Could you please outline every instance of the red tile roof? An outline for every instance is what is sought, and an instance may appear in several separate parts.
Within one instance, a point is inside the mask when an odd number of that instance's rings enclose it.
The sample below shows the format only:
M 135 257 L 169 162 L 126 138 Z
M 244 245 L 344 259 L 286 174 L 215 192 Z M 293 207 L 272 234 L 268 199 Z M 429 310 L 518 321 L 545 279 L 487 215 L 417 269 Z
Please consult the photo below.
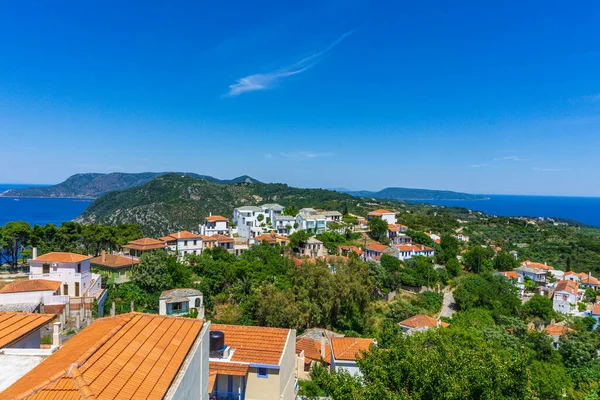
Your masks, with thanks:
M 98 319 L 67 342 L 58 350 L 7 389 L 0 395 L 2 399 L 15 398 L 26 399 L 85 398 L 98 400 L 120 398 L 151 399 L 163 399 L 187 357 L 188 353 L 194 344 L 203 324 L 203 320 L 133 313 L 108 318 Z
M 167 247 L 166 243 L 160 240 L 149 238 L 144 238 L 132 241 L 121 247 L 125 248 L 143 251 L 147 251 L 157 249 L 163 249 Z
M 569 332 L 574 331 L 574 330 L 566 326 L 565 326 L 553 324 L 552 325 L 548 325 L 544 330 L 545 333 L 551 336 L 560 336 Z
M 250 326 L 211 324 L 211 331 L 220 331 L 224 333 L 225 344 L 235 350 L 231 358 L 232 362 L 240 362 L 279 365 L 288 337 L 290 334 L 290 329 Z
M 213 215 L 215 216 L 210 216 L 205 218 L 206 221 L 209 222 L 226 221 L 228 221 L 229 220 L 225 217 L 217 215 Z
M 358 255 L 362 255 L 363 253 L 363 251 L 357 247 L 355 246 L 351 246 L 341 245 L 343 246 L 338 246 L 338 249 L 344 251 L 351 252 L 349 251 L 354 252 Z
M 201 236 L 188 231 L 179 231 L 160 238 L 161 241 L 174 241 L 178 239 L 201 239 Z
M 91 259 L 90 264 L 97 265 L 108 268 L 119 268 L 130 267 L 136 264 L 139 264 L 140 261 L 136 259 L 130 257 L 112 254 L 104 254 Z
M 536 268 L 544 270 L 554 270 L 554 268 L 545 264 L 540 263 L 536 262 L 531 262 L 530 260 L 526 260 L 520 265 L 527 266 L 532 268 Z
M 358 338 L 338 337 L 330 338 L 334 357 L 337 360 L 355 361 L 360 355 L 362 351 L 366 351 L 373 344 L 375 339 L 369 338 Z
M 19 293 L 23 292 L 46 291 L 50 291 L 55 292 L 61 287 L 61 282 L 57 281 L 46 280 L 40 279 L 24 279 L 9 284 L 1 289 L 0 288 L 0 293 Z
M 39 256 L 35 259 L 30 260 L 32 261 L 39 262 L 50 262 L 63 263 L 80 262 L 91 258 L 93 257 L 74 253 L 64 252 L 51 252 L 43 255 Z
M 413 328 L 436 328 L 439 321 L 429 316 L 418 314 L 399 323 L 399 324 L 406 327 Z M 440 327 L 447 327 L 450 325 L 447 323 L 440 321 Z
M 518 279 L 521 275 L 518 273 L 514 271 L 505 271 L 499 273 L 509 279 Z
M 236 363 L 225 361 L 209 361 L 209 368 L 210 372 L 215 372 L 222 375 L 241 376 L 246 376 L 249 368 L 249 364 L 245 363 Z
M 383 209 L 379 209 L 373 211 L 368 214 L 370 216 L 381 216 L 384 214 L 394 214 L 396 213 Z
M 228 236 L 223 235 L 219 234 L 215 234 L 211 236 L 213 239 L 220 243 L 234 242 L 234 239 Z
M 383 244 L 375 243 L 370 243 L 366 248 L 366 250 L 376 251 L 377 252 L 381 252 L 387 248 L 388 248 L 388 246 Z
M 595 315 L 600 315 L 600 303 L 596 303 L 593 305 L 592 314 Z
M 7 312 L 0 312 L 0 349 L 8 346 L 34 331 L 51 322 L 57 317 L 53 314 L 42 314 Z
M 566 291 L 572 294 L 577 294 L 578 290 L 578 285 L 576 282 L 568 280 L 562 280 L 557 283 L 554 292 L 561 291 Z
M 322 359 L 321 354 L 321 344 L 319 340 L 308 338 L 298 338 L 296 342 L 296 354 L 300 354 L 303 350 L 305 358 L 312 360 L 318 361 L 322 360 L 328 364 L 332 363 L 331 362 L 331 347 L 329 343 L 325 343 L 325 355 Z

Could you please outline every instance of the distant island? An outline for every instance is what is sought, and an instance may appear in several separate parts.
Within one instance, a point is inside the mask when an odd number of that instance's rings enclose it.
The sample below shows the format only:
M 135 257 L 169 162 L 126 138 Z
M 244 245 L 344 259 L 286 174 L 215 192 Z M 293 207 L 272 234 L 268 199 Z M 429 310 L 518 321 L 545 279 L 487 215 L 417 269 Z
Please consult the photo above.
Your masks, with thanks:
M 485 196 L 464 193 L 445 190 L 434 190 L 394 187 L 389 187 L 376 192 L 370 191 L 352 191 L 341 189 L 337 189 L 337 191 L 355 196 L 370 198 L 396 200 L 403 200 L 407 201 L 414 200 L 484 200 L 489 199 Z
M 109 192 L 127 189 L 143 185 L 155 178 L 168 174 L 172 174 L 210 181 L 216 183 L 232 184 L 237 183 L 254 183 L 258 181 L 246 175 L 228 180 L 223 180 L 206 175 L 201 175 L 193 173 L 169 172 L 164 172 L 124 173 L 117 172 L 113 173 L 82 173 L 73 175 L 64 181 L 56 185 L 43 187 L 32 187 L 20 189 L 10 189 L 0 194 L 1 197 L 49 198 L 70 198 L 93 199 L 97 198 Z

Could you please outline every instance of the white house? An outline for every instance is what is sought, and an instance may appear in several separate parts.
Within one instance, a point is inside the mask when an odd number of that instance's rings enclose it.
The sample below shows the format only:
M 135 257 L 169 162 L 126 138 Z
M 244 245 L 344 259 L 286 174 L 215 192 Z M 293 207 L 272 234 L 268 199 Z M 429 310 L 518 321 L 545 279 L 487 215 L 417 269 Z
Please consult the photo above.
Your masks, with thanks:
M 438 235 L 431 232 L 427 233 L 426 231 L 425 233 L 426 235 L 431 238 L 432 241 L 439 244 L 441 240 L 441 237 Z
M 548 274 L 547 270 L 531 267 L 525 266 L 521 266 L 517 268 L 516 267 L 515 271 L 525 278 L 529 278 L 535 282 L 541 283 L 545 283 Z
M 216 234 L 227 236 L 231 233 L 228 219 L 222 216 L 216 215 L 215 216 L 211 215 L 211 216 L 205 218 L 205 224 L 199 226 L 199 232 L 201 235 L 212 236 Z
M 238 236 L 246 238 L 251 238 L 263 233 L 264 228 L 260 226 L 264 223 L 266 226 L 266 216 L 265 212 L 261 207 L 251 206 L 243 206 L 234 209 L 233 217 L 233 221 L 236 225 Z
M 579 286 L 576 282 L 568 280 L 564 280 L 558 282 L 554 290 L 553 299 L 553 308 L 554 310 L 563 314 L 577 314 L 577 302 L 579 301 L 578 292 Z
M 29 278 L 60 282 L 61 286 L 60 293 L 71 297 L 92 296 L 101 290 L 101 275 L 91 273 L 90 261 L 92 257 L 73 253 L 59 252 L 51 252 L 38 257 L 35 257 L 30 260 L 30 273 Z
M 368 218 L 369 220 L 374 217 L 378 217 L 385 221 L 389 224 L 397 224 L 396 213 L 383 209 L 379 209 L 374 211 L 373 211 L 368 214 Z
M 524 290 L 525 288 L 524 284 L 525 280 L 524 276 L 515 271 L 505 271 L 501 272 L 497 272 L 493 274 L 496 275 L 502 276 L 511 281 L 515 286 L 521 290 Z
M 198 255 L 202 253 L 203 245 L 202 240 L 202 236 L 186 231 L 181 231 L 159 238 L 166 243 L 170 251 L 178 256 L 179 259 L 182 259 L 188 254 Z
M 270 222 L 274 221 L 277 217 L 282 216 L 284 211 L 284 207 L 278 204 L 265 204 L 260 206 L 260 207 L 263 211 Z
M 69 303 L 70 299 L 69 295 L 61 295 L 61 290 L 62 282 L 42 279 L 28 279 L 16 281 L 0 289 L 0 305 L 5 306 L 13 305 L 20 310 L 36 310 L 41 313 L 43 307 L 51 305 L 64 305 Z
M 461 233 L 458 234 L 454 237 L 460 241 L 465 242 L 469 242 L 469 237 Z
M 336 222 L 338 223 L 342 221 L 343 216 L 340 212 L 336 211 L 330 211 L 324 210 L 322 211 L 317 211 L 316 215 L 321 215 L 325 217 L 326 221 L 326 223 L 331 223 Z
M 185 288 L 179 288 L 163 291 L 161 294 L 159 300 L 159 315 L 170 315 L 168 316 L 186 315 L 190 313 L 192 309 L 196 309 L 198 313 L 198 318 L 203 320 L 204 316 L 203 293 L 195 289 Z
M 292 216 L 281 215 L 277 216 L 273 222 L 273 228 L 278 234 L 283 235 L 289 235 L 295 232 L 296 217 Z
M 362 376 L 357 364 L 357 359 L 361 357 L 362 351 L 367 351 L 373 345 L 377 346 L 377 341 L 371 338 L 330 337 L 331 349 L 331 371 L 340 371 L 344 370 L 353 375 Z
M 298 230 L 312 230 L 318 234 L 323 233 L 326 229 L 326 217 L 322 215 L 305 213 L 299 213 L 296 217 L 296 221 L 298 224 Z
M 395 256 L 402 261 L 407 260 L 415 256 L 419 256 L 432 257 L 434 256 L 434 249 L 423 245 L 395 245 Z

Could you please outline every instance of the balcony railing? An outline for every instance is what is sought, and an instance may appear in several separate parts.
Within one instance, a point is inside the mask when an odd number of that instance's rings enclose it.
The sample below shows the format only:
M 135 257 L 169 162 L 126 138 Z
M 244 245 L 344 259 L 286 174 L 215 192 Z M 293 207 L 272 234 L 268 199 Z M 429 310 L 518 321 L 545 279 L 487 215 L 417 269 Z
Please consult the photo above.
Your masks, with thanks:
M 231 392 L 217 391 L 213 391 L 212 394 L 211 399 L 222 400 L 244 400 L 245 398 L 245 392 Z
M 178 316 L 184 315 L 189 313 L 189 309 L 180 309 L 178 310 L 171 310 L 166 313 L 169 315 L 180 315 Z

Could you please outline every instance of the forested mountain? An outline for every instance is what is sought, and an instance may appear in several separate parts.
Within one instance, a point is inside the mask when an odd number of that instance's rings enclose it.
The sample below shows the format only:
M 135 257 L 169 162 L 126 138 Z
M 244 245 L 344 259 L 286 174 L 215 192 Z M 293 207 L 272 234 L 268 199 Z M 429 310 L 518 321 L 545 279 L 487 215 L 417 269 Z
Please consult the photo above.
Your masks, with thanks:
M 292 188 L 284 184 L 267 184 L 254 181 L 252 185 L 236 183 L 227 184 L 217 183 L 177 174 L 169 174 L 160 176 L 141 186 L 119 191 L 108 193 L 93 202 L 76 221 L 85 223 L 116 224 L 126 222 L 140 224 L 144 233 L 149 235 L 165 234 L 179 229 L 197 230 L 198 226 L 209 213 L 231 217 L 234 207 L 275 202 L 285 206 L 292 205 L 298 208 L 305 207 L 316 207 L 342 211 L 345 206 L 350 210 L 357 210 L 363 199 L 329 190 Z M 240 180 L 245 183 L 245 177 Z
M 116 172 L 107 174 L 97 173 L 85 173 L 73 175 L 63 182 L 56 185 L 44 187 L 34 187 L 22 189 L 12 189 L 0 194 L 0 196 L 11 197 L 45 197 L 68 198 L 96 198 L 108 192 L 118 190 L 122 190 L 142 185 L 159 176 L 169 174 L 169 172 L 121 173 Z M 201 175 L 193 173 L 181 173 L 177 172 L 172 174 L 182 175 L 218 183 L 253 183 L 258 181 L 246 175 L 229 180 L 222 180 L 206 175 Z
M 444 190 L 438 190 L 418 189 L 394 187 L 389 187 L 377 192 L 367 191 L 355 191 L 337 190 L 339 191 L 356 196 L 382 199 L 405 200 L 482 200 L 487 198 L 485 196 L 477 195 Z

